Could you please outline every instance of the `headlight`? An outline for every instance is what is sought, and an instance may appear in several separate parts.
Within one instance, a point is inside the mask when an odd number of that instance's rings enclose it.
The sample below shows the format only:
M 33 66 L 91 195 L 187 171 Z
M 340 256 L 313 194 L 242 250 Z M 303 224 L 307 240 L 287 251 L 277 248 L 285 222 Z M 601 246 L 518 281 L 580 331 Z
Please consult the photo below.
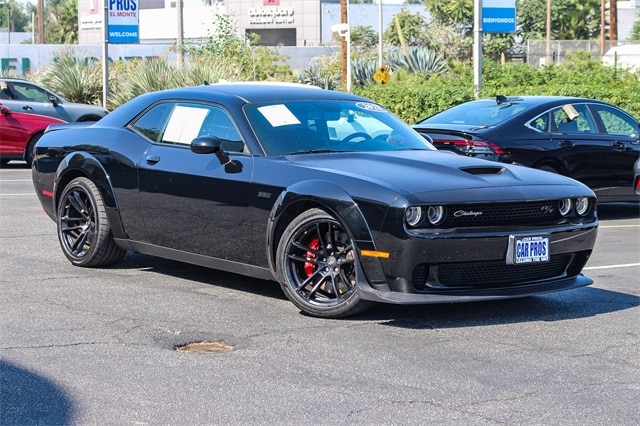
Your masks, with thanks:
M 435 225 L 441 223 L 444 219 L 445 215 L 445 211 L 443 206 L 429 206 L 427 213 L 427 217 L 430 224 Z
M 571 213 L 572 205 L 572 200 L 570 199 L 563 199 L 558 202 L 558 208 L 559 212 L 562 216 L 566 216 L 570 214 Z
M 405 212 L 405 217 L 406 223 L 410 226 L 415 226 L 419 224 L 421 220 L 423 215 L 423 211 L 421 207 L 408 207 Z
M 586 197 L 580 197 L 582 198 L 577 198 L 575 201 L 575 205 L 576 213 L 580 216 L 585 216 L 589 211 L 589 199 Z

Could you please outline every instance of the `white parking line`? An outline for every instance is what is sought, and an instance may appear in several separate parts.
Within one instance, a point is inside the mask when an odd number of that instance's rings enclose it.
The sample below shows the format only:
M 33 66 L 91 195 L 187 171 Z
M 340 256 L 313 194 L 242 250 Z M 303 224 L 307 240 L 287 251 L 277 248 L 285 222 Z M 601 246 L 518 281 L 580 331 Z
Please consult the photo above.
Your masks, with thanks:
M 599 226 L 600 229 L 614 228 L 618 228 L 635 227 L 640 227 L 640 224 L 631 224 L 627 225 L 613 225 L 603 226 Z
M 624 264 L 614 265 L 600 266 L 588 267 L 582 268 L 585 270 L 590 270 L 607 269 L 620 268 L 629 267 L 640 266 L 640 263 L 632 263 L 630 264 Z

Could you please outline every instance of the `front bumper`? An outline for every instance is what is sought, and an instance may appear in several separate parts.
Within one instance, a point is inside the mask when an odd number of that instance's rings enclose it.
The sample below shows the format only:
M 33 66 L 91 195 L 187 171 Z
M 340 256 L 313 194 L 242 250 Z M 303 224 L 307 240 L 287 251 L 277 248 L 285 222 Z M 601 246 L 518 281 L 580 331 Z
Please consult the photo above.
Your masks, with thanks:
M 513 229 L 506 233 L 476 234 L 469 232 L 462 234 L 455 233 L 398 239 L 385 234 L 377 240 L 379 250 L 390 251 L 389 259 L 361 257 L 362 273 L 358 284 L 362 298 L 379 302 L 408 304 L 475 301 L 522 297 L 565 290 L 590 285 L 593 281 L 581 274 L 595 244 L 597 233 L 597 225 L 591 224 L 586 226 L 552 230 Z M 549 262 L 520 265 L 511 265 L 506 262 L 510 234 L 519 236 L 548 234 L 550 250 Z

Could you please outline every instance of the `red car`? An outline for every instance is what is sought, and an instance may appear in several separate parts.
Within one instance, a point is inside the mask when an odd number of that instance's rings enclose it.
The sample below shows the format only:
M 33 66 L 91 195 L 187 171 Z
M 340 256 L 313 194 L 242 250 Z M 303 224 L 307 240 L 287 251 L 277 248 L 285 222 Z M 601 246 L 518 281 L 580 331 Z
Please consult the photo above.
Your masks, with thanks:
M 22 160 L 26 161 L 28 166 L 31 167 L 32 157 L 32 151 L 35 144 L 42 135 L 45 129 L 51 124 L 65 123 L 65 121 L 56 118 L 34 114 L 15 112 L 11 110 L 4 105 L 0 103 L 0 162 L 3 166 L 11 160 Z

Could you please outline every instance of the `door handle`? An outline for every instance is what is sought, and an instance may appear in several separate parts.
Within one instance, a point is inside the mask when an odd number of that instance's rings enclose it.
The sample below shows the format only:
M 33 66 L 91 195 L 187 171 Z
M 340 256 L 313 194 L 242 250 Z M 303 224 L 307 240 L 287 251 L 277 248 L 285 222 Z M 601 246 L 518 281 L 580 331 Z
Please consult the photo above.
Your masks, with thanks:
M 27 105 L 28 106 L 23 106 L 22 109 L 28 111 L 34 110 L 33 109 L 33 108 Z
M 627 149 L 626 145 L 622 142 L 615 142 L 612 147 L 614 151 L 626 151 Z
M 160 157 L 156 155 L 150 155 L 146 157 L 146 160 L 147 164 L 151 165 L 155 165 L 156 164 L 160 161 Z
M 569 141 L 564 141 L 560 143 L 560 146 L 564 148 L 574 148 L 575 146 L 575 144 L 573 142 Z

